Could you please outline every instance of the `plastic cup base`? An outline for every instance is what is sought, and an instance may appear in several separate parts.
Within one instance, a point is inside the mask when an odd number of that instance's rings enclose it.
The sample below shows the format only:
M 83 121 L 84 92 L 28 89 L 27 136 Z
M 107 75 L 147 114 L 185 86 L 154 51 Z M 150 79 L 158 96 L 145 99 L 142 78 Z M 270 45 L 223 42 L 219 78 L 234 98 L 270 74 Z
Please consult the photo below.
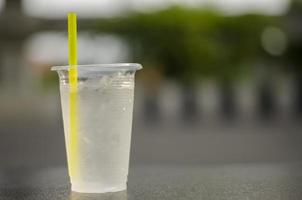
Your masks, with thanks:
M 72 183 L 71 185 L 71 189 L 73 192 L 84 193 L 107 193 L 118 192 L 126 190 L 127 188 L 126 184 L 122 184 L 114 187 L 104 187 L 104 185 L 102 185 L 95 183 Z

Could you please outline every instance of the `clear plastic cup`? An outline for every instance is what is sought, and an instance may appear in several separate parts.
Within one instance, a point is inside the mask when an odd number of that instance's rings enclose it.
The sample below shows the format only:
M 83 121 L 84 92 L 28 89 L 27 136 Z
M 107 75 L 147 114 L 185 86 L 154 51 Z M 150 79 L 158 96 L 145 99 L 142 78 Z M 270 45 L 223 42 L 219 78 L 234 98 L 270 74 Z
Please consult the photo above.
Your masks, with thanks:
M 70 178 L 73 191 L 87 193 L 100 193 L 121 191 L 126 189 L 127 177 L 128 173 L 132 123 L 134 87 L 134 78 L 136 70 L 143 68 L 140 64 L 128 63 L 112 64 L 78 65 L 77 112 L 77 149 L 76 176 L 71 176 Z M 69 135 L 69 66 L 56 66 L 51 69 L 58 72 L 60 80 L 60 88 L 61 102 L 63 117 L 67 157 L 70 158 L 70 150 L 68 145 Z

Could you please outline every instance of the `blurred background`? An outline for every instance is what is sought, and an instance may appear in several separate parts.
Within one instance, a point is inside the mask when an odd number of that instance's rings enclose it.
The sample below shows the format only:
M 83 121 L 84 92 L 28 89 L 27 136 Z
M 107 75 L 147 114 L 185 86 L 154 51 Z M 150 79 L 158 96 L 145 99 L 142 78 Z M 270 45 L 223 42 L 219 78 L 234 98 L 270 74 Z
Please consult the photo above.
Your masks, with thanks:
M 132 147 L 131 164 L 184 164 L 280 162 L 302 162 L 302 1 L 294 0 L 115 0 L 108 1 L 88 0 L 69 1 L 65 0 L 0 0 L 0 168 L 22 167 L 27 168 L 40 168 L 66 165 L 66 160 L 57 73 L 49 71 L 52 65 L 67 65 L 67 30 L 66 13 L 70 11 L 78 12 L 79 46 L 79 64 L 126 62 L 140 62 L 145 68 L 137 73 Z

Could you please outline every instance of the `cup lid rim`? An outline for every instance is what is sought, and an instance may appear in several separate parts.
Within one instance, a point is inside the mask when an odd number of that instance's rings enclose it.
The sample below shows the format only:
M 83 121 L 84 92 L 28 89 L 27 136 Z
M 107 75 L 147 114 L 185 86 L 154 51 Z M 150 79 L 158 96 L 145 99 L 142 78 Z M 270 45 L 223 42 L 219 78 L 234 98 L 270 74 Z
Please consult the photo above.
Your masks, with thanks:
M 129 70 L 139 70 L 143 68 L 141 64 L 137 63 L 112 63 L 108 64 L 94 64 L 76 65 L 71 65 L 59 66 L 55 66 L 51 67 L 51 71 L 69 70 L 69 68 L 73 66 L 77 66 L 77 69 L 80 70 L 99 71 L 110 71 Z

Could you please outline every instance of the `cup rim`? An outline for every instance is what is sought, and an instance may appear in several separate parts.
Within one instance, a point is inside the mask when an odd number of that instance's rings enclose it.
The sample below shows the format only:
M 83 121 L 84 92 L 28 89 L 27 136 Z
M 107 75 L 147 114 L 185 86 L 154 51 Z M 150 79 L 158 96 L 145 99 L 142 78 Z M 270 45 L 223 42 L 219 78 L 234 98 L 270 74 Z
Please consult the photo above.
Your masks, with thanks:
M 94 64 L 76 65 L 71 65 L 59 66 L 55 66 L 51 67 L 51 71 L 58 71 L 65 70 L 69 70 L 69 68 L 73 66 L 77 66 L 78 71 L 79 70 L 98 71 L 117 71 L 132 70 L 134 71 L 139 70 L 143 68 L 141 64 L 137 63 L 112 63 L 108 64 Z

